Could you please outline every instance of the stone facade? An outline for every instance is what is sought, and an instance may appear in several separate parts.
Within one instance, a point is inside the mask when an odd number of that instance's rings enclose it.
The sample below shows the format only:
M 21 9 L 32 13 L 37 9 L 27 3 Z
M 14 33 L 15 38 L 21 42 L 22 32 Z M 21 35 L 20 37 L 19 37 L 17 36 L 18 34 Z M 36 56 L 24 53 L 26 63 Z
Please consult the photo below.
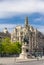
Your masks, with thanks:
M 25 20 L 25 24 L 22 28 L 22 26 L 16 26 L 12 33 L 11 34 L 11 41 L 14 42 L 18 41 L 22 44 L 24 41 L 23 40 L 26 35 L 28 40 L 29 40 L 29 43 L 28 47 L 30 52 L 33 52 L 34 49 L 40 49 L 38 50 L 43 49 L 44 51 L 44 36 L 41 32 L 36 29 L 34 29 L 31 25 L 30 26 L 28 22 L 28 18 L 27 16 Z

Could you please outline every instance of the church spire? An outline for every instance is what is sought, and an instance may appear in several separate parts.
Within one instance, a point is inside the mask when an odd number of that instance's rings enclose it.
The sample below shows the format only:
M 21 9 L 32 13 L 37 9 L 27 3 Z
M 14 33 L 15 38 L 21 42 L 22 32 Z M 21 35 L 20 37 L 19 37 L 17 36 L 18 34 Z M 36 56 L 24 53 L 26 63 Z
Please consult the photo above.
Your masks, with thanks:
M 26 17 L 25 21 L 25 25 L 27 28 L 28 24 L 28 17 Z

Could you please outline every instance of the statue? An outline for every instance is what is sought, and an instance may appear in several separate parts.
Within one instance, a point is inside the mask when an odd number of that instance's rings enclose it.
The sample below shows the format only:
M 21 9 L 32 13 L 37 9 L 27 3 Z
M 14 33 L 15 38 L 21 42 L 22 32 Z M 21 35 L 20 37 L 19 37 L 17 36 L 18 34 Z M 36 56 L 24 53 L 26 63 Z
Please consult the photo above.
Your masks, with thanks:
M 29 39 L 28 35 L 25 35 L 23 39 L 24 45 L 26 41 L 27 45 L 29 43 Z

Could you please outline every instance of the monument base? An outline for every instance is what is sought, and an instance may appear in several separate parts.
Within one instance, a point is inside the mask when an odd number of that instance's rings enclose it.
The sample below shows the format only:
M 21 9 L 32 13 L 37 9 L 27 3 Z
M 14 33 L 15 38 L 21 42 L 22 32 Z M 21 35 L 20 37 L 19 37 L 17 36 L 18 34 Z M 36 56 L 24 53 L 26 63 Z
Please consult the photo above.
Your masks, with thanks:
M 27 56 L 27 54 L 25 53 L 21 53 L 19 57 L 19 59 L 28 59 Z
M 16 62 L 28 61 L 36 59 L 31 55 L 27 55 L 26 53 L 21 53 L 19 57 L 16 58 Z
M 19 57 L 17 58 L 20 59 L 34 59 L 34 58 L 31 54 L 21 53 Z

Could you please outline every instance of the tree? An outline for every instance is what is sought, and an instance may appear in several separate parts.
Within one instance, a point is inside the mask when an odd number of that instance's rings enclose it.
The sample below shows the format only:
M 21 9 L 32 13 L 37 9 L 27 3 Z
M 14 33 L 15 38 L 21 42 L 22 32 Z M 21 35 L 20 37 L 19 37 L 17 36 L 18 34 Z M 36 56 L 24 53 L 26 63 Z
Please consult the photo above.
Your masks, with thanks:
M 0 53 L 3 54 L 20 54 L 21 52 L 21 44 L 18 42 L 12 42 L 12 44 L 10 38 L 6 37 L 8 38 L 6 38 L 2 40 L 0 40 Z
M 1 53 L 6 54 L 8 54 L 10 49 L 9 49 L 11 42 L 10 43 L 10 38 L 6 37 L 8 38 L 3 39 L 2 42 L 2 48 Z
M 21 52 L 21 44 L 18 42 L 16 42 L 12 44 L 12 53 L 15 54 L 20 54 Z

